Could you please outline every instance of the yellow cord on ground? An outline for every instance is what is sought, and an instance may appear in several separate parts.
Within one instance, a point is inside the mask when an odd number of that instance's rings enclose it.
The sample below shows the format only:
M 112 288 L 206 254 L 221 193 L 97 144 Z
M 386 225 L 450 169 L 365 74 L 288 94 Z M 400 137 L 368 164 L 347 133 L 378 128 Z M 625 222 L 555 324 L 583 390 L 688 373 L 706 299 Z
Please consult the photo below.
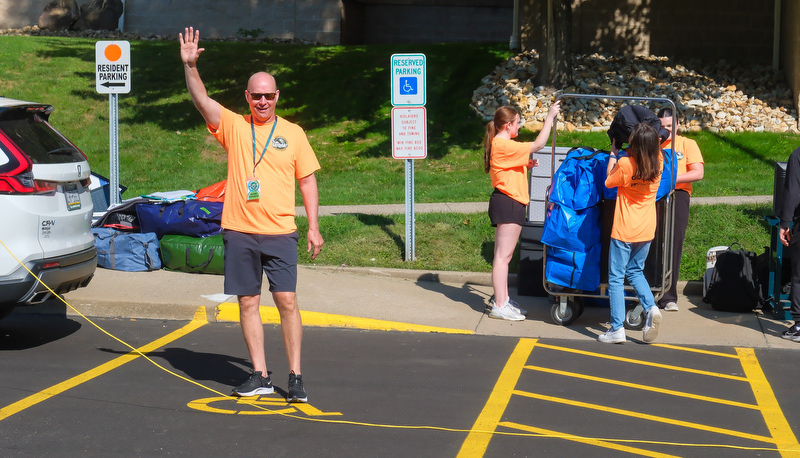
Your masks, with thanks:
M 426 430 L 448 432 L 464 434 L 484 434 L 496 436 L 528 437 L 572 440 L 583 442 L 598 442 L 631 443 L 699 448 L 717 448 L 756 451 L 770 451 L 784 453 L 800 453 L 800 450 L 765 447 L 748 447 L 723 444 L 705 444 L 624 439 L 597 438 L 549 432 L 545 433 L 518 432 L 453 428 L 425 425 L 400 425 L 373 423 L 345 420 L 324 419 L 305 417 L 270 409 L 247 399 L 224 394 L 212 388 L 177 373 L 165 367 L 148 357 L 145 353 L 107 331 L 78 310 L 43 282 L 15 256 L 1 239 L 0 243 L 12 257 L 49 291 L 63 303 L 78 315 L 107 336 L 130 349 L 132 354 L 138 355 L 159 369 L 177 378 L 220 396 L 230 398 L 264 411 L 290 418 L 305 421 L 376 428 L 414 430 Z M 192 323 L 208 324 L 204 313 L 197 312 Z M 8 412 L 8 408 L 0 409 L 0 421 L 18 411 Z M 49 393 L 46 397 L 50 397 L 60 393 Z M 513 424 L 499 423 L 512 428 Z M 152 348 L 147 351 L 156 350 Z

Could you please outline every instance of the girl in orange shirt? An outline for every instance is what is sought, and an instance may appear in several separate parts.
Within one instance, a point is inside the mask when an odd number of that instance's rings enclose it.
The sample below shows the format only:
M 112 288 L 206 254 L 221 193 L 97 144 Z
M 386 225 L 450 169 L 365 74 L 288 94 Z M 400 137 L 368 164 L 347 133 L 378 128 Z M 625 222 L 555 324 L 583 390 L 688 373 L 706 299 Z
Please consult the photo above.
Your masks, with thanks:
M 639 123 L 634 128 L 628 142 L 627 156 L 618 158 L 619 151 L 616 142 L 612 141 L 611 155 L 609 159 L 605 184 L 607 188 L 618 187 L 617 198 L 609 248 L 609 270 L 608 291 L 610 302 L 611 328 L 605 333 L 599 336 L 598 341 L 605 343 L 625 343 L 626 339 L 623 323 L 625 312 L 624 280 L 626 276 L 633 287 L 640 302 L 647 312 L 643 338 L 646 343 L 656 339 L 661 318 L 661 314 L 643 272 L 644 266 L 657 225 L 655 204 L 663 163 L 658 132 L 649 124 Z
M 520 309 L 509 297 L 507 280 L 508 276 L 508 267 L 517 244 L 525 219 L 526 208 L 530 200 L 527 174 L 528 168 L 538 166 L 538 161 L 532 160 L 531 155 L 545 146 L 548 137 L 554 121 L 560 110 L 560 100 L 551 105 L 542 128 L 534 142 L 519 142 L 511 140 L 518 135 L 520 127 L 520 115 L 516 108 L 505 106 L 497 109 L 492 120 L 487 124 L 484 142 L 484 161 L 485 171 L 490 174 L 492 185 L 494 189 L 489 202 L 489 214 L 492 225 L 495 229 L 495 245 L 492 269 L 492 281 L 494 297 L 489 317 L 514 321 L 524 320 L 525 311 Z

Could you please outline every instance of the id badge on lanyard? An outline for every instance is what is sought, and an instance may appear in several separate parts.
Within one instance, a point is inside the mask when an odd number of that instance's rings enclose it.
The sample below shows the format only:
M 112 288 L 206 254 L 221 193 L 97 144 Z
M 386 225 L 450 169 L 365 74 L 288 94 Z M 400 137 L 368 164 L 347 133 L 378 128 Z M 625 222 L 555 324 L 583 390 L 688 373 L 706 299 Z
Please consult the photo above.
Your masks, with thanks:
M 260 199 L 260 182 L 255 173 L 256 166 L 262 161 L 273 136 L 278 120 L 277 115 L 266 143 L 258 161 L 256 161 L 256 139 L 253 118 L 251 114 L 251 129 L 253 144 L 253 161 L 254 163 L 252 176 L 246 179 L 246 188 L 245 190 L 247 201 L 254 201 Z
M 260 182 L 257 177 L 253 176 L 247 179 L 246 184 L 247 189 L 246 190 L 247 200 L 249 201 L 258 200 L 260 197 Z

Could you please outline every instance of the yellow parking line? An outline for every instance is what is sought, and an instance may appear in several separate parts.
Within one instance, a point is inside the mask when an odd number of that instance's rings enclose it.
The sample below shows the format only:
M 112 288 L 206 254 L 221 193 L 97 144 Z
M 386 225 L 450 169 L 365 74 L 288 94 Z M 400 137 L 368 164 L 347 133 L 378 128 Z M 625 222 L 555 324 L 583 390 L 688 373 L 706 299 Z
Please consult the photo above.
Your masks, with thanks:
M 540 343 L 538 347 L 571 353 L 580 354 L 587 356 L 639 365 L 659 368 L 700 375 L 742 381 L 747 381 L 746 377 L 727 374 L 687 368 L 679 366 L 656 363 L 641 360 L 626 358 L 604 354 L 573 349 Z
M 744 376 L 739 376 L 632 359 L 550 345 L 533 340 L 522 339 L 508 360 L 487 402 L 462 446 L 458 456 L 483 456 L 498 427 L 508 428 L 552 438 L 559 438 L 631 453 L 644 456 L 670 456 L 651 451 L 620 445 L 618 440 L 582 437 L 502 420 L 502 416 L 513 395 L 619 415 L 776 445 L 776 450 L 784 457 L 800 457 L 800 445 L 785 417 L 752 349 L 736 348 L 736 354 L 663 345 L 658 346 L 675 350 L 692 351 L 711 356 L 738 359 L 743 369 Z M 514 388 L 525 369 L 563 376 L 692 399 L 759 411 L 763 416 L 770 436 L 762 435 L 676 419 L 602 405 L 518 390 Z M 525 364 L 534 347 L 544 348 L 597 358 L 745 382 L 749 383 L 755 396 L 756 404 L 699 395 L 691 393 L 659 388 L 561 370 Z
M 743 368 L 748 379 L 769 431 L 778 447 L 783 457 L 800 457 L 800 445 L 790 426 L 786 420 L 768 381 L 765 376 L 756 357 L 753 349 L 747 348 L 736 348 Z
M 676 456 L 628 446 L 617 444 L 599 439 L 582 437 L 554 431 L 511 422 L 501 422 L 500 425 L 509 428 L 538 434 L 552 438 L 557 438 L 620 451 L 642 456 L 658 458 L 677 458 Z
M 513 390 L 513 394 L 535 399 L 599 411 L 606 413 L 621 415 L 630 417 L 694 429 L 722 434 L 747 439 L 769 443 L 777 443 L 774 439 L 770 437 L 732 430 L 726 428 L 722 428 L 658 416 L 649 414 L 611 407 L 603 405 L 572 400 L 522 391 Z
M 310 311 L 301 311 L 301 318 L 305 326 L 328 327 L 337 327 L 367 330 L 440 333 L 455 334 L 475 334 L 470 330 L 456 329 L 381 320 L 364 318 Z M 216 321 L 239 322 L 239 308 L 237 303 L 221 303 L 217 308 Z M 266 324 L 280 324 L 279 312 L 276 307 L 260 306 L 261 321 Z
M 494 387 L 485 406 L 475 422 L 458 455 L 460 457 L 482 457 L 486 451 L 493 432 L 495 431 L 510 400 L 525 364 L 538 340 L 536 339 L 521 339 L 509 358 Z
M 0 421 L 59 394 L 106 373 L 140 357 L 140 353 L 144 354 L 153 351 L 190 333 L 207 323 L 205 307 L 199 307 L 192 321 L 187 325 L 133 351 L 69 379 L 34 394 L 0 409 Z
M 702 401 L 750 409 L 759 410 L 759 406 L 752 404 L 719 398 L 704 396 L 686 392 L 659 388 L 648 385 L 637 384 L 571 372 L 537 366 L 524 366 L 527 369 L 591 381 L 647 391 Z
M 737 355 L 729 353 L 724 353 L 720 352 L 701 349 L 696 348 L 684 347 L 667 344 L 651 343 L 650 346 L 681 351 L 702 354 L 711 356 L 727 358 L 738 359 Z

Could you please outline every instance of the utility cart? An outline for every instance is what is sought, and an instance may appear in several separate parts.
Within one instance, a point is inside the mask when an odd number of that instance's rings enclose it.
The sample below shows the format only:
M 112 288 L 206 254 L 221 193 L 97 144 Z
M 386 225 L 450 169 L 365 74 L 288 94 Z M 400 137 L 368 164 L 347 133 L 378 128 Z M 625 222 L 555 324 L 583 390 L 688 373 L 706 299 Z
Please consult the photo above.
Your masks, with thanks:
M 599 235 L 588 236 L 597 243 L 579 243 L 587 252 L 564 250 L 562 245 L 556 246 L 543 238 L 542 245 L 543 276 L 542 283 L 544 291 L 554 299 L 551 309 L 551 316 L 554 322 L 563 325 L 570 325 L 581 316 L 587 304 L 608 305 L 608 250 L 613 219 L 615 200 L 600 195 L 595 205 L 587 201 L 588 207 L 571 211 L 569 218 L 579 215 L 586 218 L 583 227 L 578 226 L 562 234 L 568 245 L 572 243 L 570 237 L 580 238 L 584 229 L 600 230 Z M 669 183 L 662 182 L 663 191 L 658 191 L 660 196 L 657 202 L 657 229 L 645 267 L 645 276 L 657 301 L 670 288 L 672 276 L 672 258 L 674 211 L 675 168 L 677 161 L 673 150 L 665 150 L 665 175 L 669 175 Z M 605 172 L 609 152 L 590 148 L 578 151 L 568 147 L 565 155 L 564 147 L 557 146 L 557 126 L 553 126 L 550 151 L 548 188 L 543 194 L 544 225 L 559 213 L 552 211 L 556 204 L 550 201 L 555 186 L 561 186 L 555 180 L 563 163 L 573 160 L 587 160 L 596 161 L 595 170 L 603 170 L 592 180 L 603 180 L 598 184 L 604 188 Z M 626 310 L 624 324 L 627 329 L 642 329 L 646 319 L 646 313 L 633 292 L 633 288 L 625 282 Z M 653 104 L 671 108 L 674 114 L 678 112 L 672 100 L 661 98 L 576 94 L 564 94 L 556 99 L 594 99 Z M 582 268 L 594 269 L 593 279 L 582 283 L 580 276 L 586 273 Z M 572 269 L 568 281 L 563 281 L 563 266 Z M 574 195 L 583 199 L 582 189 L 574 189 Z M 673 132 L 671 145 L 675 145 Z M 529 211 L 537 209 L 531 204 Z M 672 171 L 667 174 L 667 166 Z M 565 210 L 563 204 L 559 211 Z

